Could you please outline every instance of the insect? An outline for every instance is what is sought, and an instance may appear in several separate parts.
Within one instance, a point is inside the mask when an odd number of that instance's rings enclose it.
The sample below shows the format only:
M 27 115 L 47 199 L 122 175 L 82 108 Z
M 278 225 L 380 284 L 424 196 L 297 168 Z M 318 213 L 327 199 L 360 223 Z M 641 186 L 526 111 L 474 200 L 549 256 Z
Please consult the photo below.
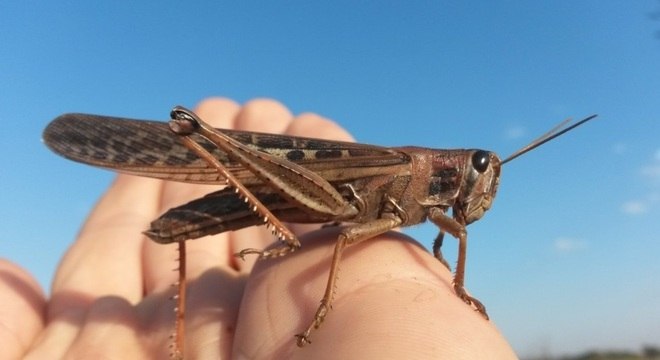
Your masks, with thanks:
M 300 241 L 283 223 L 345 223 L 337 240 L 326 287 L 320 304 L 309 326 L 296 336 L 298 347 L 310 343 L 310 333 L 325 320 L 331 306 L 340 259 L 345 248 L 400 226 L 409 226 L 429 220 L 440 228 L 433 246 L 434 256 L 449 268 L 440 250 L 446 232 L 458 239 L 459 247 L 453 285 L 457 296 L 488 319 L 483 303 L 467 294 L 464 287 L 467 241 L 466 226 L 480 219 L 491 206 L 496 194 L 502 165 L 531 150 L 596 117 L 593 115 L 569 126 L 567 120 L 502 161 L 494 152 L 476 149 L 431 149 L 411 146 L 390 148 L 354 143 L 212 128 L 192 112 L 182 107 L 174 107 L 169 123 L 127 119 L 85 114 L 65 114 L 52 121 L 44 131 L 44 142 L 55 152 L 71 160 L 130 174 L 175 181 L 226 185 L 222 189 L 167 211 L 152 223 L 144 234 L 158 243 L 179 243 L 204 236 L 264 224 L 282 241 L 270 249 L 243 249 L 236 256 L 255 255 L 262 259 L 287 255 L 300 247 Z

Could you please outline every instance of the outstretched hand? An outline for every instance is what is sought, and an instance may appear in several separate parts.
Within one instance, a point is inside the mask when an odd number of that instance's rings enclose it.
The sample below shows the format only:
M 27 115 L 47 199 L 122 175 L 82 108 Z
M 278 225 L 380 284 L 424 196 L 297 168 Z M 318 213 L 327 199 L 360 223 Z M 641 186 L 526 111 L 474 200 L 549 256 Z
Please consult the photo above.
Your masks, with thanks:
M 320 328 L 311 334 L 312 344 L 298 349 L 294 336 L 309 326 L 324 291 L 338 229 L 307 226 L 291 226 L 301 236 L 302 248 L 293 254 L 277 259 L 239 261 L 232 255 L 243 248 L 265 248 L 275 241 L 265 227 L 254 227 L 187 242 L 188 256 L 188 290 L 185 346 L 186 358 L 219 359 L 241 358 L 258 359 L 368 359 L 372 358 L 417 359 L 512 359 L 516 356 L 496 328 L 454 294 L 451 273 L 415 241 L 399 233 L 391 232 L 346 249 L 342 259 L 333 308 Z M 61 261 L 53 280 L 51 297 L 45 297 L 32 277 L 23 270 L 6 261 L 0 262 L 0 341 L 5 358 L 51 359 L 55 358 L 162 359 L 168 357 L 174 325 L 173 284 L 176 280 L 176 245 L 162 245 L 149 241 L 142 233 L 150 222 L 166 210 L 217 189 L 217 187 L 166 182 L 120 174 L 91 213 L 76 240 Z M 254 100 L 241 107 L 229 99 L 204 100 L 195 110 L 199 116 L 216 127 L 351 141 L 350 135 L 333 122 L 313 114 L 294 116 L 281 104 L 271 100 Z

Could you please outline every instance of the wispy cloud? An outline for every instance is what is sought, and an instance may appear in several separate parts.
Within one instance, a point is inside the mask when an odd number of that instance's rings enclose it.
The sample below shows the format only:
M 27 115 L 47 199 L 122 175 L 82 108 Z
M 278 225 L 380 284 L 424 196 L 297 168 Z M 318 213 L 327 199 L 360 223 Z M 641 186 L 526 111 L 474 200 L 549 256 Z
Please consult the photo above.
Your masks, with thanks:
M 613 144 L 612 150 L 614 154 L 619 155 L 626 153 L 627 149 L 627 145 L 624 143 L 620 142 Z
M 508 140 L 518 139 L 524 137 L 526 134 L 526 130 L 524 127 L 520 126 L 512 126 L 505 130 L 504 135 L 505 139 Z
M 646 202 L 647 201 L 641 200 L 632 200 L 626 202 L 622 204 L 621 209 L 624 213 L 631 215 L 636 215 L 643 214 L 647 212 L 649 207 Z
M 653 181 L 653 185 L 660 185 L 660 148 L 655 150 L 653 156 L 653 160 L 648 164 L 642 167 L 641 173 L 644 177 Z
M 660 184 L 660 160 L 656 162 L 656 163 L 648 165 L 642 167 L 641 172 L 642 175 L 646 178 L 656 183 Z
M 581 239 L 574 238 L 570 237 L 559 237 L 554 240 L 553 246 L 555 251 L 563 253 L 575 252 L 585 250 L 588 246 L 587 242 Z
M 640 168 L 639 173 L 646 182 L 649 187 L 646 194 L 637 199 L 630 200 L 625 202 L 621 205 L 621 211 L 629 215 L 640 215 L 648 212 L 657 205 L 660 204 L 660 149 L 657 149 L 654 153 L 650 162 Z

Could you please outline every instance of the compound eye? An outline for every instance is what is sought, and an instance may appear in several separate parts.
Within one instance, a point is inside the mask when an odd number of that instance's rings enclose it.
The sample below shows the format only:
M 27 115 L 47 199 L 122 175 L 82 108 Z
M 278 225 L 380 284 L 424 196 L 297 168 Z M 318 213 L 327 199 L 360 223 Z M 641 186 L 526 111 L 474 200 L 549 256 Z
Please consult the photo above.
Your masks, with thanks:
M 481 173 L 485 172 L 489 165 L 490 156 L 490 152 L 482 150 L 476 150 L 472 156 L 472 165 L 474 169 Z

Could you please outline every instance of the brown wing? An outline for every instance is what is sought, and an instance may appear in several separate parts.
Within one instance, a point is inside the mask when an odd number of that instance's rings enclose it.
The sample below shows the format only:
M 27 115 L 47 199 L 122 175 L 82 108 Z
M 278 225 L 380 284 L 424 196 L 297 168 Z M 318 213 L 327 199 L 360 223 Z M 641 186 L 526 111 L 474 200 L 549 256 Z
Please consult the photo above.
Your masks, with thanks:
M 192 183 L 224 183 L 224 178 L 213 168 L 182 144 L 178 135 L 171 132 L 167 123 L 84 114 L 64 114 L 52 121 L 45 130 L 43 136 L 46 145 L 55 152 L 70 160 L 135 175 Z M 233 138 L 257 149 L 302 165 L 314 171 L 320 172 L 329 181 L 388 173 L 387 167 L 409 163 L 406 155 L 388 148 L 354 143 L 231 130 L 220 130 Z M 204 138 L 193 134 L 194 139 L 216 157 L 234 174 L 248 185 L 260 183 L 248 170 L 230 159 L 214 145 Z M 350 168 L 358 170 L 349 172 L 336 171 L 343 168 Z
M 143 233 L 158 243 L 167 243 L 198 238 L 203 236 L 210 235 L 232 230 L 236 230 L 251 226 L 263 224 L 263 218 L 256 214 L 246 202 L 231 189 L 223 189 L 168 210 L 157 219 L 152 222 L 149 229 Z M 332 218 L 310 214 L 296 207 L 276 193 L 257 189 L 253 194 L 279 219 L 286 222 L 305 223 L 320 223 L 332 221 Z

